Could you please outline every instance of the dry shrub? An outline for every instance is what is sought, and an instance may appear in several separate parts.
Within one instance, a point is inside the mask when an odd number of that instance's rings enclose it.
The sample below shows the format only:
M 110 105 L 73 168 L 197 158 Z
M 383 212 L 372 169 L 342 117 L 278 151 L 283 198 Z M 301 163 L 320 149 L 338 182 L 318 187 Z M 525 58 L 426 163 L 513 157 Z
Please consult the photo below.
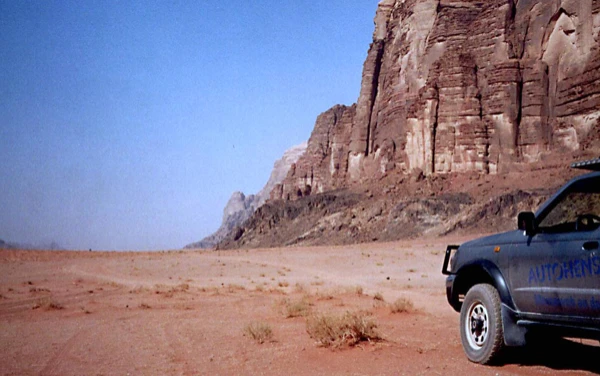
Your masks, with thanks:
M 298 282 L 298 283 L 295 284 L 294 291 L 298 293 L 302 293 L 306 294 L 308 292 L 306 286 L 303 284 Z
M 142 309 L 150 309 L 151 307 L 151 306 L 145 303 L 142 303 L 138 306 Z
M 188 291 L 190 287 L 188 283 L 184 283 L 174 286 L 169 286 L 161 284 L 157 284 L 154 286 L 155 292 L 155 293 L 160 295 L 161 294 L 169 298 L 173 297 L 176 293 L 183 293 Z
M 355 294 L 359 296 L 361 296 L 364 294 L 364 290 L 362 286 L 358 285 L 354 286 L 351 286 L 345 287 L 339 291 L 341 292 L 339 293 L 351 294 Z
M 47 311 L 52 310 L 60 310 L 64 308 L 61 304 L 57 302 L 50 297 L 45 297 L 36 301 L 32 307 L 32 309 L 42 309 Z
M 374 296 L 374 300 L 380 301 L 383 302 L 385 301 L 383 295 L 381 293 L 377 292 Z
M 29 289 L 30 293 L 37 293 L 50 292 L 50 290 L 46 288 L 39 288 L 33 287 Z
M 237 291 L 244 291 L 247 289 L 243 286 L 238 284 L 228 284 L 227 286 L 227 290 L 229 293 L 233 293 Z
M 413 303 L 410 299 L 402 297 L 398 298 L 395 302 L 391 304 L 390 309 L 392 313 L 406 313 L 414 311 L 414 305 Z
M 315 295 L 318 300 L 333 300 L 335 297 L 332 291 L 317 291 Z
M 305 298 L 298 301 L 292 301 L 288 299 L 283 299 L 282 303 L 283 305 L 283 313 L 286 318 L 305 317 L 309 315 L 311 311 L 310 302 Z
M 185 311 L 194 310 L 194 307 L 191 305 L 183 303 L 178 303 L 174 305 L 174 308 L 178 310 L 183 310 Z
M 273 335 L 271 327 L 267 323 L 259 322 L 254 322 L 247 325 L 244 329 L 244 333 L 256 341 L 260 344 L 264 343 L 264 342 L 272 339 Z
M 329 314 L 319 314 L 311 316 L 307 319 L 307 331 L 310 336 L 317 341 L 320 346 L 329 347 L 353 346 L 363 341 L 373 341 L 380 340 L 381 336 L 376 331 L 377 324 L 364 312 L 347 312 L 341 316 L 337 316 Z
M 132 294 L 137 294 L 146 293 L 150 291 L 151 290 L 146 287 L 141 286 L 137 286 L 130 290 L 129 289 L 129 293 Z
M 122 286 L 122 285 L 114 281 L 110 281 L 112 282 L 107 282 L 106 285 L 110 287 L 117 288 L 121 288 Z
M 286 291 L 281 288 L 273 287 L 268 290 L 269 293 L 284 295 L 287 295 Z

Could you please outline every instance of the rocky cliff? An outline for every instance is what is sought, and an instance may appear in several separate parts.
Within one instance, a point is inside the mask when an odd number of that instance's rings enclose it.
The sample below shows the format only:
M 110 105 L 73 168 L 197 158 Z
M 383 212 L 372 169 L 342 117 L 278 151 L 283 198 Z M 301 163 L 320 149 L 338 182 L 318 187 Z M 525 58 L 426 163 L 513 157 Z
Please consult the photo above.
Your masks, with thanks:
M 193 243 L 184 247 L 188 249 L 199 248 L 207 249 L 212 248 L 227 236 L 231 231 L 235 229 L 252 216 L 253 213 L 269 199 L 270 193 L 276 185 L 280 184 L 287 175 L 292 165 L 297 162 L 300 157 L 305 151 L 307 147 L 307 142 L 293 147 L 285 152 L 281 159 L 276 161 L 268 181 L 258 194 L 246 196 L 243 192 L 234 192 L 223 210 L 223 217 L 221 226 L 216 232 L 198 242 Z
M 364 66 L 360 96 L 354 106 L 336 106 L 319 116 L 309 142 L 306 154 L 293 166 L 285 180 L 272 193 L 273 198 L 291 199 L 340 188 L 359 186 L 369 181 L 376 181 L 393 172 L 400 175 L 420 170 L 426 175 L 468 172 L 494 175 L 517 169 L 527 169 L 531 163 L 562 155 L 569 159 L 581 152 L 598 153 L 600 118 L 600 0 L 499 0 L 479 1 L 431 0 L 382 0 L 377 10 L 373 39 Z
M 290 169 L 285 179 L 272 190 L 271 199 L 218 245 L 223 248 L 352 243 L 466 232 L 493 232 L 515 228 L 515 215 L 522 210 L 533 210 L 555 189 L 576 173 L 567 167 L 571 160 L 600 156 L 600 0 L 382 0 L 378 6 L 373 37 L 364 66 L 360 94 L 356 103 L 350 106 L 335 106 L 318 116 L 305 153 Z

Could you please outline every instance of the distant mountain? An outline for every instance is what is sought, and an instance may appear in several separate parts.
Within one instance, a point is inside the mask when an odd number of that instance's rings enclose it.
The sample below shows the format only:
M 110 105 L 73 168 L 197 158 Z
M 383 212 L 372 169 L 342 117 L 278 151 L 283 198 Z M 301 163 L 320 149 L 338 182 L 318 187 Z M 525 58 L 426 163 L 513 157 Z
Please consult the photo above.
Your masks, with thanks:
M 19 243 L 7 242 L 1 239 L 0 240 L 0 249 L 24 249 L 47 250 L 63 250 L 65 249 L 55 242 L 52 242 L 48 244 L 37 244 Z
M 281 158 L 275 162 L 270 178 L 264 187 L 256 194 L 246 196 L 243 192 L 234 192 L 223 211 L 223 217 L 222 224 L 216 232 L 209 236 L 199 241 L 185 246 L 186 249 L 190 249 L 201 248 L 206 249 L 213 248 L 233 230 L 237 228 L 253 215 L 252 214 L 268 200 L 272 190 L 284 180 L 290 169 L 306 151 L 307 143 L 305 143 L 295 146 L 287 150 Z
M 8 243 L 7 244 L 4 240 L 0 239 L 0 249 L 9 249 L 13 247 Z

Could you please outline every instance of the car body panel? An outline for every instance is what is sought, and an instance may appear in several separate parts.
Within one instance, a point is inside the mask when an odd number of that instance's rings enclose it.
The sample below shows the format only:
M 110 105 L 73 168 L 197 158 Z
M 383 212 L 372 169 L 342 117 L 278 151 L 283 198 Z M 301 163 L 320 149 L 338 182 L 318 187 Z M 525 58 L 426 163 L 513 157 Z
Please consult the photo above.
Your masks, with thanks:
M 505 328 L 505 342 L 509 345 L 523 344 L 524 332 L 516 327 L 528 327 L 543 326 L 580 337 L 600 338 L 600 225 L 596 222 L 588 228 L 581 225 L 580 217 L 586 216 L 584 209 L 589 202 L 591 215 L 598 216 L 598 198 L 588 199 L 587 193 L 596 195 L 600 194 L 600 172 L 593 172 L 570 180 L 541 206 L 532 218 L 535 230 L 531 233 L 521 230 L 515 230 L 475 239 L 447 250 L 442 272 L 448 275 L 446 282 L 447 299 L 454 309 L 459 311 L 461 307 L 461 298 L 473 284 L 488 283 L 494 285 L 500 294 L 503 306 L 503 324 Z M 538 226 L 546 219 L 548 223 L 556 212 L 562 220 L 578 215 L 576 221 L 562 223 L 558 226 Z M 570 194 L 583 196 L 582 204 L 569 206 L 572 202 L 567 198 Z

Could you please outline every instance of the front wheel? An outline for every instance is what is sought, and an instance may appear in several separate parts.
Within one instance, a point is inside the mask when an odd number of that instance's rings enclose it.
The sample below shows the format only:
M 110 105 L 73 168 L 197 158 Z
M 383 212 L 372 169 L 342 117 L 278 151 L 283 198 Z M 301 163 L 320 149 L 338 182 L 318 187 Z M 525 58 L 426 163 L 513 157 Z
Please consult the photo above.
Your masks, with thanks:
M 469 360 L 476 363 L 485 364 L 489 364 L 496 360 L 504 347 L 503 331 L 501 313 L 501 304 L 499 295 L 496 289 L 492 286 L 488 284 L 479 284 L 472 287 L 467 293 L 461 309 L 460 322 L 460 327 L 461 341 L 465 352 Z

